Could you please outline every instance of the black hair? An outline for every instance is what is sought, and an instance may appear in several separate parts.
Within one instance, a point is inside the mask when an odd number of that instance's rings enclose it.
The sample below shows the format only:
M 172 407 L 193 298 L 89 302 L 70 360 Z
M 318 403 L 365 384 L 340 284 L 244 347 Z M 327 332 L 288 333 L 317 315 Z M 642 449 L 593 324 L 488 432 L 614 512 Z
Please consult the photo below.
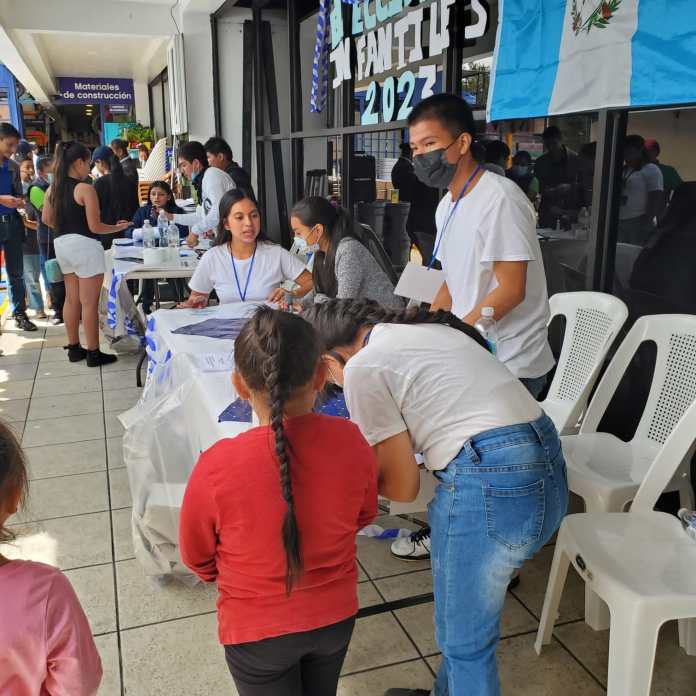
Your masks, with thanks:
M 498 164 L 503 159 L 507 160 L 510 155 L 510 150 L 507 144 L 501 140 L 492 139 L 485 141 L 486 155 L 486 161 L 489 163 L 493 163 Z
M 388 309 L 371 300 L 345 300 L 334 299 L 314 305 L 303 312 L 302 317 L 311 323 L 317 331 L 326 351 L 354 343 L 361 328 L 374 326 L 378 324 L 403 324 L 407 325 L 428 324 L 446 325 L 465 334 L 486 350 L 490 350 L 485 340 L 477 330 L 449 312 L 442 310 L 434 312 L 416 307 L 403 310 Z
M 120 160 L 110 149 L 105 158 L 98 158 L 105 163 L 109 171 L 110 207 L 111 217 L 114 223 L 123 219 L 131 219 L 138 207 L 137 194 L 137 188 L 130 178 L 126 176 Z M 102 219 L 108 218 L 108 213 L 102 210 Z
M 167 194 L 168 198 L 164 208 L 165 211 L 173 213 L 178 211 L 179 209 L 174 198 L 174 195 L 171 186 L 166 181 L 156 180 L 151 183 L 148 190 L 147 201 L 150 202 L 150 193 L 154 188 L 158 188 L 162 190 Z
M 53 157 L 49 155 L 37 157 L 36 168 L 37 173 L 45 170 L 53 161 Z
M 408 117 L 407 123 L 410 127 L 421 121 L 433 119 L 439 121 L 449 132 L 453 138 L 457 138 L 463 133 L 468 133 L 475 139 L 476 131 L 473 113 L 468 103 L 460 97 L 453 94 L 443 93 L 428 97 L 415 106 Z
M 228 243 L 231 239 L 231 231 L 225 227 L 225 223 L 233 207 L 238 203 L 244 200 L 248 200 L 252 202 L 257 206 L 257 202 L 251 194 L 244 189 L 239 188 L 235 188 L 227 191 L 222 197 L 219 204 L 219 220 L 215 238 L 211 246 L 220 246 Z M 257 242 L 268 241 L 262 229 L 257 237 Z
M 513 164 L 521 164 L 522 159 L 529 164 L 532 164 L 532 160 L 531 155 L 527 150 L 518 150 L 513 157 Z
M 274 450 L 278 461 L 282 496 L 287 506 L 282 526 L 282 537 L 286 559 L 286 592 L 290 593 L 294 584 L 301 575 L 303 568 L 299 528 L 297 523 L 292 485 L 291 466 L 296 464 L 284 429 L 284 409 L 294 392 L 308 384 L 314 375 L 322 352 L 318 336 L 312 326 L 298 316 L 261 306 L 243 327 L 234 345 L 234 366 L 252 391 L 267 393 L 271 412 L 271 426 L 274 436 Z
M 579 150 L 579 156 L 594 161 L 596 157 L 597 145 L 597 141 L 592 141 L 582 145 Z
M 110 148 L 119 150 L 123 152 L 127 155 L 128 153 L 128 142 L 123 139 L 118 138 L 112 140 L 110 144 Z
M 546 127 L 542 134 L 542 139 L 545 140 L 553 139 L 562 140 L 562 135 L 561 131 L 559 127 L 554 125 L 549 125 L 551 126 Z
M 189 141 L 181 145 L 177 154 L 178 158 L 183 159 L 188 162 L 192 163 L 196 160 L 198 160 L 204 170 L 208 168 L 206 152 L 202 144 L 198 141 Z
M 83 145 L 76 141 L 62 141 L 57 143 L 55 150 L 54 178 L 50 190 L 50 199 L 54 220 L 53 229 L 58 232 L 62 231 L 61 226 L 66 217 L 71 194 L 68 190 L 69 184 L 69 170 L 73 163 L 79 160 L 90 162 L 91 156 L 89 150 Z
M 146 152 L 149 156 L 150 152 L 150 149 L 143 143 L 141 143 L 138 148 L 139 151 L 142 152 Z
M 233 153 L 228 143 L 223 138 L 217 137 L 210 137 L 204 145 L 205 152 L 215 155 L 223 154 L 230 163 L 233 161 Z
M 28 477 L 25 459 L 18 440 L 15 434 L 5 422 L 0 421 L 0 505 L 4 504 L 10 496 L 20 492 L 20 503 L 25 501 L 28 490 Z M 0 543 L 11 541 L 15 538 L 14 533 L 0 525 Z
M 412 152 L 410 144 L 406 142 L 402 142 L 400 145 L 400 151 L 402 156 L 409 158 L 411 157 Z
M 327 252 L 320 251 L 316 252 L 313 268 L 313 283 L 316 291 L 329 297 L 335 297 L 338 291 L 338 287 L 335 268 L 335 260 L 337 249 L 342 239 L 352 238 L 362 243 L 355 231 L 353 218 L 345 208 L 335 207 L 325 198 L 316 196 L 301 199 L 293 208 L 291 212 L 291 217 L 297 217 L 305 226 L 312 227 L 318 224 L 323 226 L 325 235 L 329 243 Z
M 0 139 L 15 138 L 19 141 L 21 139 L 21 135 L 19 131 L 11 124 L 6 122 L 0 122 Z
M 650 162 L 650 159 L 647 151 L 645 147 L 645 140 L 640 134 L 628 134 L 624 140 L 624 151 L 629 148 L 634 148 L 639 151 L 641 159 L 641 165 L 639 169 Z

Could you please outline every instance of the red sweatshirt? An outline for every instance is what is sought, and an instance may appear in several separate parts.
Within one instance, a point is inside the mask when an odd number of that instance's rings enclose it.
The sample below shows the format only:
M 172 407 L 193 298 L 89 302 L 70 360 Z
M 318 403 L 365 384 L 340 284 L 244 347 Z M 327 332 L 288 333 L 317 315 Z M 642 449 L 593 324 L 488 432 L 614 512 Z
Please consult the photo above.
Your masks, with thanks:
M 201 455 L 186 488 L 180 520 L 180 551 L 183 562 L 205 582 L 217 581 L 219 639 L 222 644 L 238 644 L 327 626 L 349 618 L 358 611 L 355 534 L 374 519 L 377 510 L 376 457 L 355 424 L 343 419 L 310 414 L 286 421 L 286 434 L 291 465 L 292 484 L 304 571 L 288 598 L 285 589 L 286 564 L 281 532 L 287 507 L 283 499 L 272 429 L 267 426 L 254 428 L 232 439 L 222 440 Z

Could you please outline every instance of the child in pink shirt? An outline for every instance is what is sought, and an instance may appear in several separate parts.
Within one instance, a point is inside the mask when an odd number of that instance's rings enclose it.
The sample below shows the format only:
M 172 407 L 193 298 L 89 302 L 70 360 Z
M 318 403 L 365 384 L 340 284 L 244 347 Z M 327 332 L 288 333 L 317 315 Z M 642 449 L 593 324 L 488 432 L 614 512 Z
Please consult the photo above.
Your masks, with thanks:
M 101 662 L 94 643 L 89 623 L 67 578 L 57 569 L 41 563 L 7 559 L 0 553 L 0 693 L 15 696 L 92 696 L 96 694 L 102 677 Z M 12 534 L 2 526 L 11 515 L 15 514 L 27 491 L 27 475 L 23 455 L 14 434 L 4 423 L 0 422 L 0 542 L 12 541 Z

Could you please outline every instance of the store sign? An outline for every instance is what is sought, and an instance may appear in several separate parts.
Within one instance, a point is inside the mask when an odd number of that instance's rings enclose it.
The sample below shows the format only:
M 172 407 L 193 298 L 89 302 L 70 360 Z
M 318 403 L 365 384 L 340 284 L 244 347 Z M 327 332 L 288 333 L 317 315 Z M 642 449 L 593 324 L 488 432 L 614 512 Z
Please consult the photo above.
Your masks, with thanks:
M 82 104 L 97 103 L 122 104 L 129 105 L 134 102 L 133 80 L 116 78 L 95 78 L 57 77 L 60 96 L 59 102 L 65 104 Z
M 330 59 L 335 68 L 334 89 L 350 78 L 359 83 L 372 76 L 366 92 L 366 105 L 361 117 L 362 126 L 406 119 L 418 100 L 432 95 L 441 81 L 437 64 L 424 65 L 409 70 L 410 66 L 441 55 L 450 45 L 451 8 L 457 0 L 365 0 L 353 3 L 351 27 L 344 27 L 341 1 L 335 0 L 331 10 L 331 48 Z M 488 5 L 482 0 L 472 0 L 462 3 L 470 7 L 469 20 L 463 31 L 464 40 L 470 41 L 484 36 L 488 26 Z M 427 33 L 425 28 L 426 18 L 429 19 Z

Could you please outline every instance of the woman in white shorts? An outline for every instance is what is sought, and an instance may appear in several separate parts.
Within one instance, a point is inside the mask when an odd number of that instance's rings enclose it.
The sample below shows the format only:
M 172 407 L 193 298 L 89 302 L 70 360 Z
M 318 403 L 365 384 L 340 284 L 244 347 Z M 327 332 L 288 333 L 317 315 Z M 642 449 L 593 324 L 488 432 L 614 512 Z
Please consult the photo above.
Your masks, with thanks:
M 113 226 L 101 222 L 98 197 L 92 185 L 83 182 L 88 178 L 90 167 L 90 152 L 84 145 L 73 141 L 57 143 L 55 156 L 54 179 L 47 192 L 42 216 L 43 222 L 53 230 L 56 258 L 64 277 L 66 297 L 63 315 L 68 339 L 68 358 L 72 363 L 86 359 L 88 367 L 96 367 L 116 361 L 116 356 L 102 353 L 99 349 L 98 300 L 105 270 L 104 251 L 98 236 L 120 232 L 130 226 L 130 221 L 120 221 Z M 79 340 L 79 326 L 81 318 L 87 342 L 86 349 L 81 346 Z

